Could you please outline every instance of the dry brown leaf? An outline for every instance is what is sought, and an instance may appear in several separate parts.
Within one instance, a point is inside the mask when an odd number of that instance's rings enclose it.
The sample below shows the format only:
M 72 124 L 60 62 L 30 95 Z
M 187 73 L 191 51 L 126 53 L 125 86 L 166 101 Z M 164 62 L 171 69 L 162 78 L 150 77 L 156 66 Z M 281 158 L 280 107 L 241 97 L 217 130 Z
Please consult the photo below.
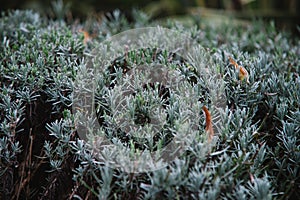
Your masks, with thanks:
M 208 134 L 208 142 L 210 143 L 212 141 L 214 134 L 214 132 L 212 122 L 212 117 L 209 111 L 206 106 L 203 106 L 202 109 L 204 111 L 206 120 L 206 127 L 205 129 Z
M 83 40 L 85 46 L 89 40 L 90 42 L 91 38 L 91 37 L 88 32 L 82 29 L 78 31 L 81 32 L 82 32 L 84 36 L 84 42 Z
M 249 74 L 248 72 L 244 67 L 237 64 L 236 61 L 229 56 L 228 59 L 229 57 L 230 64 L 234 66 L 236 70 L 239 70 L 239 78 L 241 81 L 246 80 L 247 83 L 249 83 Z

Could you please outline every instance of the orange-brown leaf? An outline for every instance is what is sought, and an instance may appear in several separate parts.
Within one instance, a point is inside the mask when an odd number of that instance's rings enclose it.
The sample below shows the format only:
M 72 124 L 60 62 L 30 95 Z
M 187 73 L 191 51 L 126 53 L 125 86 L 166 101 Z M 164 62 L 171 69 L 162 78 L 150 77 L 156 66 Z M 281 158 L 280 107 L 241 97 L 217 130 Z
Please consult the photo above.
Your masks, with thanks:
M 234 66 L 236 70 L 239 70 L 239 78 L 241 81 L 246 80 L 247 83 L 249 83 L 249 74 L 247 70 L 242 66 L 238 65 L 235 60 L 233 60 L 229 55 L 229 60 L 230 64 Z
M 214 134 L 212 122 L 212 117 L 209 111 L 206 106 L 203 106 L 202 109 L 204 111 L 206 119 L 206 127 L 205 129 L 208 134 L 208 139 L 209 143 L 212 141 Z
M 84 36 L 84 41 L 83 41 L 86 46 L 87 42 L 91 40 L 91 37 L 88 32 L 84 30 L 80 30 L 80 32 L 82 32 Z

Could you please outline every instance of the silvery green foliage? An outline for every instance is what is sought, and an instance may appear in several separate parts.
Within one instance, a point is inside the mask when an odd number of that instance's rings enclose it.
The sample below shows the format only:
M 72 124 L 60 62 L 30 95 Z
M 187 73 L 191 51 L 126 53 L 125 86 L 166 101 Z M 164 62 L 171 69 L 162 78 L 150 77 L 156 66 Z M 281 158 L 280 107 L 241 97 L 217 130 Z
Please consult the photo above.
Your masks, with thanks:
M 186 27 L 177 23 L 170 22 L 167 27 L 184 32 L 206 48 L 211 58 L 208 62 L 224 80 L 226 110 L 217 118 L 222 119 L 223 123 L 218 129 L 214 146 L 208 150 L 203 143 L 205 136 L 204 128 L 198 139 L 191 143 L 184 154 L 176 159 L 168 166 L 152 172 L 136 174 L 127 173 L 107 167 L 105 162 L 95 159 L 93 149 L 76 135 L 76 117 L 69 111 L 72 104 L 72 83 L 79 68 L 84 69 L 91 49 L 107 37 L 121 31 L 150 24 L 147 17 L 143 14 L 134 13 L 141 18 L 131 23 L 117 10 L 95 27 L 99 29 L 99 34 L 92 43 L 84 47 L 82 34 L 66 26 L 63 21 L 58 22 L 48 21 L 30 11 L 14 11 L 2 16 L 0 20 L 0 92 L 0 183 L 1 199 L 22 198 L 36 198 L 63 199 L 68 198 L 87 199 L 299 199 L 300 172 L 300 143 L 299 134 L 300 120 L 299 103 L 300 89 L 299 66 L 300 42 L 288 33 L 276 30 L 274 23 L 266 24 L 260 21 L 248 26 L 240 27 L 225 24 L 220 27 L 212 27 L 204 21 L 194 27 Z M 250 84 L 238 80 L 236 72 L 228 63 L 227 59 L 229 55 L 248 70 Z M 34 187 L 34 182 L 38 182 L 40 187 Z M 31 173 L 24 174 L 24 169 Z

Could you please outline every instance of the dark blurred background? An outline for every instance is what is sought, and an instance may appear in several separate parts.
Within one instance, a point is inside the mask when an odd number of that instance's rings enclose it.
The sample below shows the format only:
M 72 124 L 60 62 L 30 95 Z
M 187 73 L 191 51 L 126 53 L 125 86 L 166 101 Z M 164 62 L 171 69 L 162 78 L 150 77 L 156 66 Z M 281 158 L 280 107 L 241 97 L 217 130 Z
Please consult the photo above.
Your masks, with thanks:
M 253 20 L 251 19 L 256 18 L 267 20 L 274 20 L 276 25 L 281 28 L 291 29 L 297 32 L 297 25 L 300 26 L 300 1 L 296 0 L 215 0 L 134 0 L 69 0 L 0 0 L 0 10 L 2 11 L 10 9 L 32 9 L 49 16 L 54 5 L 59 6 L 59 3 L 63 2 L 64 6 L 73 18 L 78 18 L 83 19 L 91 13 L 106 12 L 111 11 L 117 8 L 125 13 L 129 13 L 134 8 L 142 9 L 149 14 L 155 19 L 162 18 L 169 16 L 197 15 L 208 18 L 213 16 L 213 17 L 222 19 L 225 16 L 229 16 L 238 19 Z

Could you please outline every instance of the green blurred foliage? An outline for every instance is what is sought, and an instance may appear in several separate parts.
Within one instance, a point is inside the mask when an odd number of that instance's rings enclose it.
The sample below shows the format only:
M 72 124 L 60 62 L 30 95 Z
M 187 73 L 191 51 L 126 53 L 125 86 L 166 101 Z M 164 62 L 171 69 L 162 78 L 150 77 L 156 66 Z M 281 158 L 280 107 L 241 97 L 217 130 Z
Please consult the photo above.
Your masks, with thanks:
M 288 0 L 284 1 L 278 0 L 153 0 L 155 1 L 147 0 L 140 1 L 138 0 L 100 0 L 102 1 L 90 0 L 83 1 L 77 0 L 47 0 L 43 1 L 39 0 L 1 0 L 1 5 L 0 10 L 17 9 L 31 9 L 45 15 L 52 17 L 58 15 L 51 10 L 53 4 L 64 4 L 68 10 L 68 17 L 72 19 L 77 18 L 84 19 L 92 13 L 102 13 L 114 10 L 115 9 L 119 9 L 127 15 L 129 15 L 134 7 L 143 10 L 154 19 L 161 18 L 169 16 L 186 15 L 194 14 L 203 16 L 203 13 L 208 13 L 208 16 L 215 15 L 222 20 L 224 16 L 229 16 L 240 19 L 252 20 L 254 18 L 264 19 L 265 21 L 274 20 L 279 27 L 293 30 L 296 34 L 298 32 L 296 27 L 300 25 L 300 15 L 298 11 L 300 10 L 300 2 L 296 0 Z M 133 16 L 129 16 L 131 19 Z

